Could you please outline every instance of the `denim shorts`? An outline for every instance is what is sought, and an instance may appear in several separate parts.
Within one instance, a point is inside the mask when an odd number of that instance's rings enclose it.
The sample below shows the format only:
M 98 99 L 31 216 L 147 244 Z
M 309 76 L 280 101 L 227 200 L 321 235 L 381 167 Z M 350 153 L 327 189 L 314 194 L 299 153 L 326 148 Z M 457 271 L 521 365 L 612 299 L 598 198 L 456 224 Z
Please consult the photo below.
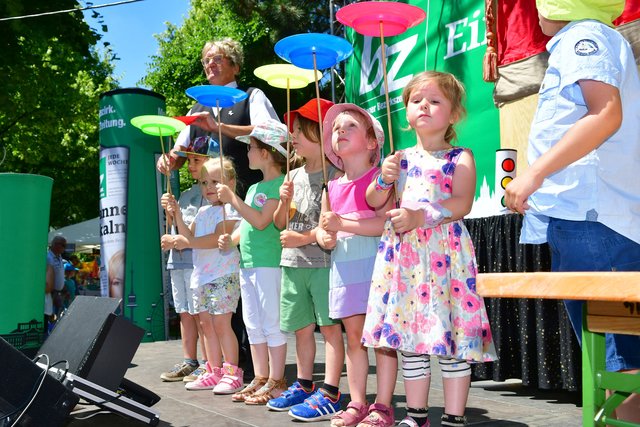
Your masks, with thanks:
M 173 300 L 176 313 L 181 314 L 181 313 L 196 314 L 192 299 L 192 291 L 190 287 L 190 278 L 193 270 L 191 267 L 187 269 L 173 269 L 169 270 L 171 279 Z
M 591 221 L 573 221 L 550 218 L 547 235 L 552 257 L 551 270 L 556 272 L 577 271 L 640 271 L 640 245 L 600 223 Z M 640 368 L 640 336 L 613 334 L 606 334 L 606 367 L 608 371 L 616 371 Z M 581 341 L 582 311 L 584 301 L 566 300 L 565 304 L 570 319 L 579 341 Z

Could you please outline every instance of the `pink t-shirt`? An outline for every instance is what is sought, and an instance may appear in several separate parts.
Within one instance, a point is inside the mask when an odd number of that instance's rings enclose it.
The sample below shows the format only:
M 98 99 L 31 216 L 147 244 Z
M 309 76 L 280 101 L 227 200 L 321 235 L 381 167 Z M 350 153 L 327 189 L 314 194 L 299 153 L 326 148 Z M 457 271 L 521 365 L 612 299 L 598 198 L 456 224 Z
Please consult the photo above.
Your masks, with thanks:
M 353 181 L 347 181 L 344 176 L 329 181 L 328 186 L 328 192 L 331 208 L 331 210 L 342 217 L 352 219 L 371 218 L 376 215 L 375 211 L 366 201 L 366 192 L 367 188 L 379 171 L 379 167 L 372 167 L 369 171 L 359 178 Z M 338 232 L 338 237 L 351 235 L 351 233 Z

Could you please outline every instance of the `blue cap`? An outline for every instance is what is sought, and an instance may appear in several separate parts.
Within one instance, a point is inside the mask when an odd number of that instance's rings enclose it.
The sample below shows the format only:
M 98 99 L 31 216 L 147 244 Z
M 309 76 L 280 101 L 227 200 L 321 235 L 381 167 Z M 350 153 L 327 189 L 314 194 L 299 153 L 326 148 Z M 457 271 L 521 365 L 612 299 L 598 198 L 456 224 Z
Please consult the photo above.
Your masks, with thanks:
M 64 265 L 64 270 L 67 271 L 78 271 L 79 269 L 75 267 L 70 263 L 69 262 L 65 262 Z
M 218 142 L 214 138 L 210 136 L 200 136 L 191 141 L 189 145 L 185 150 L 178 151 L 174 151 L 175 154 L 182 157 L 188 157 L 188 155 L 193 155 L 211 157 L 215 157 L 219 156 L 220 151 Z

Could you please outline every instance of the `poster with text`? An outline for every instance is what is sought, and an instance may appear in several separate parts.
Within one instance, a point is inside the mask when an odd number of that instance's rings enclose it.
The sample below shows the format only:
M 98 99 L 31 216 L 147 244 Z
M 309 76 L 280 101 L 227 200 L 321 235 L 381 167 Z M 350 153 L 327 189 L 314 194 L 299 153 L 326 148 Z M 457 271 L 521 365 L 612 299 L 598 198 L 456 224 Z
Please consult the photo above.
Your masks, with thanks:
M 124 294 L 126 249 L 127 205 L 129 162 L 129 149 L 125 147 L 102 147 L 100 153 L 100 226 L 101 248 L 101 266 L 100 270 L 101 294 L 105 296 L 122 299 Z

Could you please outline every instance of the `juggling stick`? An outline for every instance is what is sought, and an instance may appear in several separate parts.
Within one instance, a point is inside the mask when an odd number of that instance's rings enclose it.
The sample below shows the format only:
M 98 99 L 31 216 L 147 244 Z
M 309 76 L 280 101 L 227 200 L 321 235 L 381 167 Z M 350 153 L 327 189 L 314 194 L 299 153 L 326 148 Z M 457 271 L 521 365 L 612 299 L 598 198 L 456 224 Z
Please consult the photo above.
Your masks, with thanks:
M 271 64 L 256 68 L 253 73 L 258 77 L 268 82 L 269 85 L 279 88 L 286 88 L 287 108 L 287 122 L 291 128 L 290 110 L 290 90 L 303 88 L 313 81 L 321 78 L 322 74 L 316 71 L 307 70 L 295 66 L 291 64 Z M 291 150 L 291 134 L 287 131 L 287 155 L 286 180 L 289 181 Z M 286 229 L 288 229 L 290 217 L 288 214 L 286 220 Z
M 165 172 L 166 178 L 166 191 L 169 195 L 173 195 L 172 192 L 170 180 L 170 175 L 171 173 L 169 163 L 164 146 L 162 131 L 159 127 L 159 135 L 162 154 L 165 166 L 166 174 Z M 168 234 L 171 226 L 171 218 L 172 217 L 168 216 L 165 222 L 165 234 Z
M 166 130 L 166 135 L 170 137 L 174 134 L 184 129 L 186 125 L 179 120 L 170 117 L 155 115 L 143 115 L 132 118 L 131 121 L 132 125 L 140 129 L 143 133 L 155 136 L 159 136 L 162 154 L 164 161 L 166 171 L 167 187 L 167 193 L 172 194 L 170 182 L 170 169 L 166 152 L 165 151 L 163 139 L 163 129 Z M 168 218 L 165 224 L 165 234 L 167 234 L 170 226 L 170 220 Z
M 328 180 L 328 173 L 326 163 L 325 153 L 324 149 L 323 132 L 323 123 L 321 119 L 318 119 L 318 124 L 320 135 L 321 161 L 323 173 L 323 179 L 325 190 L 327 190 Z M 316 101 L 318 116 L 320 118 L 322 117 L 321 110 L 320 97 L 319 84 L 317 80 L 315 81 Z M 313 55 L 313 68 L 314 72 L 317 72 L 317 62 L 316 53 L 314 50 Z M 328 209 L 330 210 L 330 203 L 329 196 L 327 191 L 326 196 L 326 200 Z
M 216 106 L 218 112 L 217 117 L 218 132 L 219 154 L 221 174 L 221 184 L 225 184 L 223 155 L 224 157 L 223 149 L 220 107 L 232 107 L 234 104 L 247 98 L 247 93 L 238 89 L 223 86 L 211 85 L 203 85 L 189 88 L 185 91 L 187 95 L 193 98 L 201 104 L 210 107 Z M 226 234 L 226 214 L 223 203 L 223 233 Z
M 392 126 L 386 60 L 385 34 L 389 36 L 393 36 L 401 34 L 409 28 L 418 24 L 425 19 L 426 13 L 418 7 L 398 2 L 370 2 L 353 3 L 342 8 L 337 12 L 336 17 L 343 24 L 353 28 L 356 32 L 368 36 L 379 36 L 381 45 L 381 63 L 382 67 L 388 130 L 389 136 L 389 145 L 391 154 L 395 151 Z M 397 190 L 397 183 L 394 181 L 394 191 L 397 208 L 400 197 Z
M 328 68 L 332 67 L 349 56 L 353 52 L 353 48 L 349 42 L 342 38 L 333 35 L 313 33 L 306 33 L 288 37 L 279 41 L 275 46 L 276 54 L 286 60 L 301 68 L 310 69 L 317 73 L 319 68 Z M 322 154 L 321 160 L 323 172 L 323 191 L 327 191 L 328 175 L 324 152 L 323 127 L 322 120 L 319 120 L 318 124 L 321 136 L 320 141 L 320 147 Z M 315 83 L 318 117 L 322 118 L 321 111 L 319 84 L 316 79 Z M 329 200 L 328 193 L 325 193 L 327 203 L 329 204 Z
M 221 178 L 221 184 L 225 185 L 224 165 L 223 158 L 224 155 L 223 150 L 222 137 L 220 111 L 220 104 L 219 99 L 216 99 L 216 105 L 218 113 L 217 116 L 218 133 L 219 149 L 219 154 Z M 222 208 L 223 218 L 223 234 L 227 234 L 226 229 L 226 212 L 223 203 L 223 210 Z

